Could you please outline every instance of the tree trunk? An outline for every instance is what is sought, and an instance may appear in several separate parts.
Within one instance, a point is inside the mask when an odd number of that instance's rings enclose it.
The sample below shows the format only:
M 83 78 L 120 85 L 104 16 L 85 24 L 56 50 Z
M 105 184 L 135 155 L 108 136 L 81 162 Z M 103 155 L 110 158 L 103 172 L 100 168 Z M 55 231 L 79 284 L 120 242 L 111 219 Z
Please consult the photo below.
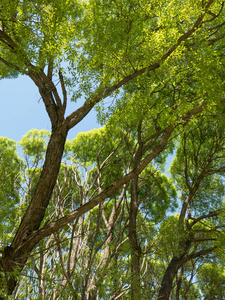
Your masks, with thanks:
M 131 247 L 131 300 L 141 299 L 141 295 L 140 274 L 140 263 L 141 251 L 140 247 L 138 243 L 137 230 L 136 225 L 138 210 L 138 198 L 137 191 L 138 177 L 135 177 L 131 182 L 131 201 L 130 205 L 129 222 L 129 239 Z
M 4 290 L 7 295 L 11 295 L 16 287 L 17 281 L 14 272 L 16 270 L 22 270 L 27 260 L 29 253 L 33 250 L 33 245 L 29 246 L 24 250 L 20 251 L 21 245 L 26 241 L 30 234 L 39 229 L 49 203 L 53 189 L 55 185 L 60 167 L 67 134 L 66 126 L 62 123 L 55 129 L 53 129 L 49 142 L 46 154 L 44 165 L 38 183 L 31 201 L 25 213 L 15 237 L 10 247 L 8 245 L 5 249 L 0 262 L 0 269 L 6 274 L 10 274 L 5 283 Z
M 169 300 L 171 294 L 173 281 L 176 275 L 178 270 L 182 264 L 182 258 L 181 258 L 174 256 L 170 262 L 167 268 L 163 278 L 160 290 L 158 295 L 157 300 Z

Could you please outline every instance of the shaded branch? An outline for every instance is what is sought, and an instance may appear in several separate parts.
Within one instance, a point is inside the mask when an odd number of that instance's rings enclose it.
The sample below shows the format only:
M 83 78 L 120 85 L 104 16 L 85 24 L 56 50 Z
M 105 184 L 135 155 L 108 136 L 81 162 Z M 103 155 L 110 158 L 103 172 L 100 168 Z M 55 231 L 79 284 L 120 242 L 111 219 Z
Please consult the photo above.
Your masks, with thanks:
M 189 217 L 190 220 L 194 220 L 193 221 L 190 225 L 190 228 L 194 226 L 195 224 L 204 219 L 216 216 L 223 212 L 224 210 L 225 209 L 220 209 L 212 212 L 208 212 L 210 213 L 201 216 L 197 218 Z
M 212 45 L 220 40 L 225 37 L 225 33 L 223 34 L 218 37 L 214 39 L 209 40 L 209 45 Z
M 62 90 L 63 94 L 63 108 L 64 114 L 66 109 L 67 103 L 67 92 L 65 87 L 64 80 L 61 68 L 59 71 L 59 77 Z
M 192 259 L 202 256 L 212 253 L 217 247 L 218 246 L 216 246 L 206 249 L 196 252 L 194 252 L 188 255 L 181 260 L 180 265 L 180 266 L 184 264 L 186 262 Z

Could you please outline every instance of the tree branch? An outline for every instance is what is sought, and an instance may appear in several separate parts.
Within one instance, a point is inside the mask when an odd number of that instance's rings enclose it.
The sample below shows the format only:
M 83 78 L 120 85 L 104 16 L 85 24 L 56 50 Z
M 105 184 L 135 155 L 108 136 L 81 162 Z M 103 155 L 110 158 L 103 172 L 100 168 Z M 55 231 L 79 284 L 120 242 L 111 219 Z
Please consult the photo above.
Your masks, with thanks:
M 65 87 L 64 80 L 62 72 L 62 69 L 60 69 L 59 72 L 59 77 L 62 90 L 63 94 L 63 108 L 64 114 L 66 109 L 67 103 L 67 92 Z
M 186 256 L 181 260 L 180 265 L 180 266 L 183 265 L 183 264 L 191 259 L 192 259 L 205 255 L 212 253 L 217 247 L 218 246 L 216 246 L 206 249 L 196 252 L 194 252 Z

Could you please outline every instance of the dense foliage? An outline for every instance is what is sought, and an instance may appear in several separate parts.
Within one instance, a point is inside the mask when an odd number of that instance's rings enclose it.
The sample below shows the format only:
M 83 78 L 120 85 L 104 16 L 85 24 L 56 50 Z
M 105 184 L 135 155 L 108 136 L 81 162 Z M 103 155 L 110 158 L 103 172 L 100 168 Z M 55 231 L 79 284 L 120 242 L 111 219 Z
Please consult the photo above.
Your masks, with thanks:
M 122 299 L 222 299 L 225 282 L 224 271 L 224 164 L 225 160 L 224 107 L 225 103 L 224 86 L 224 37 L 225 21 L 224 1 L 220 0 L 153 0 L 116 0 L 108 1 L 92 0 L 44 1 L 2 0 L 0 6 L 0 78 L 13 77 L 22 74 L 30 77 L 38 88 L 52 125 L 51 132 L 32 130 L 23 137 L 18 146 L 24 154 L 19 157 L 16 151 L 16 143 L 5 138 L 0 138 L 0 192 L 1 214 L 0 299 L 10 298 L 17 299 Z M 72 141 L 67 140 L 68 131 L 78 124 L 94 107 L 97 111 L 98 119 L 103 128 L 86 133 L 81 133 Z M 174 155 L 170 179 L 163 173 L 168 155 Z M 67 99 L 77 102 L 78 109 L 66 116 Z

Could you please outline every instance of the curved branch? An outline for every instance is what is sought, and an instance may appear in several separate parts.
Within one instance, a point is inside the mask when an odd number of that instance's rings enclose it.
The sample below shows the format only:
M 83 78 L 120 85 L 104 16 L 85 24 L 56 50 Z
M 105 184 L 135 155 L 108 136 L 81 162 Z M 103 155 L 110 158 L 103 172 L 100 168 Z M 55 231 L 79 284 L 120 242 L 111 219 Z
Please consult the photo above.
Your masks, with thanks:
M 34 248 L 41 239 L 48 236 L 53 233 L 62 228 L 69 223 L 73 221 L 99 204 L 121 187 L 142 172 L 147 165 L 163 150 L 175 128 L 175 126 L 171 125 L 167 127 L 164 133 L 155 149 L 144 158 L 138 167 L 118 180 L 113 184 L 107 188 L 93 199 L 89 202 L 80 207 L 76 210 L 70 213 L 58 220 L 50 223 L 46 225 L 41 229 L 34 232 L 30 235 L 22 245 L 15 250 L 15 254 L 17 255 L 20 253 L 27 253 L 28 249 Z
M 160 64 L 164 62 L 180 45 L 184 41 L 190 37 L 202 24 L 205 13 L 202 13 L 198 18 L 192 27 L 186 32 L 180 36 L 175 44 L 163 55 L 159 61 L 141 69 L 137 70 L 125 77 L 121 80 L 115 84 L 110 87 L 106 88 L 104 92 L 98 94 L 93 97 L 93 95 L 87 100 L 85 101 L 84 105 L 67 117 L 68 127 L 70 129 L 72 128 L 83 119 L 96 104 L 107 97 L 133 79 L 147 72 L 153 71 L 160 67 Z M 204 9 L 208 9 L 215 0 L 210 0 Z M 101 88 L 100 86 L 98 90 Z
M 143 74 L 147 71 L 151 71 L 156 69 L 160 66 L 158 63 L 154 63 L 156 64 L 153 64 L 148 67 L 146 67 L 134 72 L 131 74 L 125 77 L 121 80 L 115 84 L 108 88 L 102 93 L 97 93 L 97 95 L 93 96 L 93 95 L 88 99 L 85 101 L 84 105 L 75 111 L 66 118 L 66 120 L 68 123 L 69 130 L 70 129 L 72 128 L 81 121 L 90 111 L 96 104 L 110 95 L 124 85 L 130 81 L 138 76 Z M 100 90 L 100 87 L 97 89 Z

